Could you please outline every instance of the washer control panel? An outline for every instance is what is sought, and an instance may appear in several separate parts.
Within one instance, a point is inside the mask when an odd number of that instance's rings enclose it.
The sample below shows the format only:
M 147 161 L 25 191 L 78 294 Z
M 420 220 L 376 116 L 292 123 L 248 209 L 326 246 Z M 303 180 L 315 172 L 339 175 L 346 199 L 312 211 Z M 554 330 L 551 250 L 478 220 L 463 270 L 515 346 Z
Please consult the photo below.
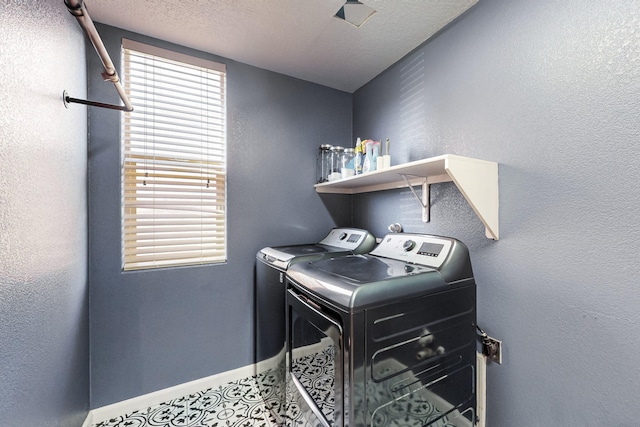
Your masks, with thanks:
M 386 235 L 381 242 L 370 254 L 372 255 L 395 259 L 436 268 L 440 267 L 451 251 L 453 244 L 452 239 L 442 237 L 418 234 L 402 233 L 392 233 Z
M 365 243 L 368 245 L 375 242 L 375 238 L 368 232 L 366 230 L 346 227 L 333 228 L 326 237 L 318 243 L 325 245 L 351 250 L 355 250 Z

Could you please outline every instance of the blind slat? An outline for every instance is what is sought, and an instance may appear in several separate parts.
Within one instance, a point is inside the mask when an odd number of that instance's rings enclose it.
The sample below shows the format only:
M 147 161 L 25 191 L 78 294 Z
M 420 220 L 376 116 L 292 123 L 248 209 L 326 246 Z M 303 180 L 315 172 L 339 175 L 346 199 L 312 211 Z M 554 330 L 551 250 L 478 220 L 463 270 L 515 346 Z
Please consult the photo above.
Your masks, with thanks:
M 135 235 L 142 239 L 146 236 L 156 233 L 159 235 L 164 235 L 168 236 L 175 232 L 176 233 L 183 233 L 188 236 L 194 233 L 200 233 L 199 227 L 195 225 L 187 227 L 183 227 L 167 226 L 163 227 L 153 226 L 133 229 L 129 228 L 125 228 L 125 233 Z M 217 224 L 213 224 L 209 224 L 210 233 L 218 235 L 220 230 L 224 228 L 224 223 Z
M 125 253 L 147 254 L 160 253 L 171 253 L 180 250 L 181 252 L 185 252 L 201 250 L 218 250 L 222 248 L 224 244 L 224 239 L 206 239 L 196 240 L 178 239 L 176 240 L 169 240 L 157 242 L 141 242 L 135 245 L 127 246 L 125 248 Z
M 130 153 L 127 159 L 125 159 L 125 166 L 132 167 L 139 167 L 136 163 L 140 163 L 147 167 L 156 167 L 161 170 L 163 166 L 190 170 L 195 169 L 203 165 L 219 168 L 220 172 L 224 172 L 225 163 L 222 161 L 207 159 L 197 163 L 192 163 L 188 161 L 189 159 L 168 158 L 168 157 L 157 155 L 146 155 L 137 152 L 135 153 Z

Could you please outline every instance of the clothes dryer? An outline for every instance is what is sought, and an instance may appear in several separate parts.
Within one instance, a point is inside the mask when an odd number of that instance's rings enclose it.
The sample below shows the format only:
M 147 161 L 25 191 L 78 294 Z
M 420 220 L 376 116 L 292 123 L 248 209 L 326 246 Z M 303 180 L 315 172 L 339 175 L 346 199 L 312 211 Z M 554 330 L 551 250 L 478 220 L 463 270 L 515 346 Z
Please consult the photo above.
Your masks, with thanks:
M 376 246 L 376 240 L 373 234 L 363 229 L 344 227 L 331 229 L 321 241 L 316 243 L 269 247 L 264 248 L 257 253 L 255 299 L 255 364 L 259 390 L 276 423 L 281 426 L 284 422 L 285 334 L 285 275 L 289 267 L 298 263 L 369 252 Z
M 421 234 L 389 233 L 371 253 L 299 263 L 287 271 L 287 378 L 292 382 L 290 401 L 295 409 L 305 411 L 312 424 L 328 427 L 445 427 L 471 427 L 475 424 L 476 302 L 476 287 L 468 251 L 465 245 L 455 239 Z

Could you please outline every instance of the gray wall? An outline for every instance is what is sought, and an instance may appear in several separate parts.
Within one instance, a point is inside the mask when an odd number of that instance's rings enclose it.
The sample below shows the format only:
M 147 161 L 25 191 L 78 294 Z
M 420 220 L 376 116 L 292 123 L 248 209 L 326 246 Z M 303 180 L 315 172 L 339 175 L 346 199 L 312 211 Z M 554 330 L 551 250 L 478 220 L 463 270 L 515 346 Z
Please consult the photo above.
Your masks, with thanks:
M 86 108 L 81 106 L 62 107 L 61 92 L 84 97 L 84 40 L 78 26 L 60 3 L 52 0 L 27 4 L 9 0 L 0 4 L 0 54 L 3 76 L 0 109 L 0 330 L 0 425 L 80 426 L 89 404 L 88 324 L 92 329 L 92 408 L 251 363 L 252 347 L 253 255 L 262 246 L 317 240 L 333 224 L 347 225 L 352 201 L 354 223 L 383 235 L 388 224 L 399 220 L 407 230 L 456 236 L 469 245 L 479 286 L 479 323 L 505 343 L 504 366 L 489 365 L 489 426 L 605 425 L 635 426 L 638 418 L 640 333 L 638 243 L 640 232 L 638 213 L 640 61 L 639 19 L 636 2 L 541 2 L 482 0 L 466 16 L 353 95 L 353 136 L 391 138 L 393 164 L 449 152 L 500 162 L 501 241 L 486 240 L 481 224 L 452 184 L 437 184 L 432 189 L 432 223 L 421 224 L 418 205 L 406 189 L 352 198 L 313 194 L 313 153 L 320 142 L 351 142 L 351 96 L 224 59 L 229 69 L 229 262 L 225 265 L 122 274 L 120 270 L 119 223 L 119 113 L 90 108 L 89 244 L 92 316 L 87 318 Z M 90 98 L 118 102 L 112 86 L 100 80 L 96 54 L 87 47 Z M 99 26 L 110 52 L 118 52 L 120 31 Z
M 0 70 L 2 74 L 0 113 L 0 425 L 9 427 L 26 426 L 80 426 L 85 418 L 89 403 L 89 364 L 87 260 L 86 156 L 87 150 L 86 108 L 78 106 L 66 109 L 62 101 L 62 93 L 66 88 L 73 96 L 82 97 L 86 94 L 85 54 L 82 32 L 60 1 L 25 2 L 21 1 L 0 2 Z
M 640 243 L 640 137 L 640 11 L 636 0 L 610 2 L 498 0 L 481 0 L 467 15 L 360 90 L 354 95 L 354 136 L 392 139 L 392 164 L 448 153 L 496 161 L 500 163 L 500 241 L 486 240 L 481 224 L 452 183 L 432 186 L 432 223 L 420 223 L 420 207 L 406 189 L 354 197 L 354 224 L 384 234 L 387 225 L 398 220 L 409 231 L 457 236 L 470 247 L 478 288 L 479 323 L 492 335 L 504 341 L 504 364 L 488 366 L 488 425 L 492 427 L 533 426 L 636 426 L 640 417 L 640 364 L 640 268 L 638 264 Z
M 91 308 L 91 407 L 97 407 L 249 364 L 253 362 L 253 273 L 256 253 L 261 247 L 318 241 L 331 227 L 350 221 L 350 204 L 342 205 L 339 198 L 320 199 L 312 190 L 315 178 L 315 149 L 323 142 L 347 144 L 351 139 L 351 95 L 238 63 L 192 51 L 99 24 L 97 28 L 118 67 L 121 36 L 210 58 L 227 64 L 228 92 L 228 263 L 220 265 L 122 273 L 120 252 L 120 112 L 91 108 L 89 114 L 90 143 L 89 154 L 89 233 Z M 89 54 L 89 98 L 118 103 L 117 94 L 110 85 L 101 81 L 97 56 Z

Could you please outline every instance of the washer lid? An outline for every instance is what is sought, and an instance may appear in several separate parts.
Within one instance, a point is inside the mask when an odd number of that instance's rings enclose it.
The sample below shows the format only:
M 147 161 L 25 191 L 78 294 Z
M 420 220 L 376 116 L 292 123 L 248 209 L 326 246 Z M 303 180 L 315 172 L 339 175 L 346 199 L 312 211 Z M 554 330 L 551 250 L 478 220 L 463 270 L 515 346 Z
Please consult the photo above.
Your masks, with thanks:
M 306 272 L 308 274 L 320 273 L 327 276 L 334 277 L 338 284 L 344 281 L 356 284 L 362 284 L 395 279 L 412 275 L 436 271 L 431 267 L 410 264 L 403 261 L 378 257 L 370 255 L 351 255 L 346 257 L 334 258 L 312 262 Z
M 430 267 L 411 264 L 406 262 L 369 255 L 349 255 L 349 256 L 302 263 L 291 266 L 287 272 L 288 279 L 295 287 L 308 291 L 328 303 L 341 309 L 349 311 L 392 302 L 397 300 L 428 293 L 447 285 L 438 271 Z
M 343 249 L 336 248 L 332 248 L 318 244 L 307 244 L 303 245 L 295 245 L 276 247 L 268 247 L 264 248 L 259 252 L 280 261 L 288 261 L 297 256 L 301 256 L 321 253 L 334 252 Z
M 292 261 L 299 262 L 303 261 L 323 258 L 328 254 L 336 254 L 365 253 L 371 251 L 375 245 L 375 237 L 366 230 L 346 227 L 341 227 L 330 230 L 326 237 L 318 243 L 272 247 L 266 247 L 257 253 L 257 258 L 263 261 L 283 269 L 287 268 Z

